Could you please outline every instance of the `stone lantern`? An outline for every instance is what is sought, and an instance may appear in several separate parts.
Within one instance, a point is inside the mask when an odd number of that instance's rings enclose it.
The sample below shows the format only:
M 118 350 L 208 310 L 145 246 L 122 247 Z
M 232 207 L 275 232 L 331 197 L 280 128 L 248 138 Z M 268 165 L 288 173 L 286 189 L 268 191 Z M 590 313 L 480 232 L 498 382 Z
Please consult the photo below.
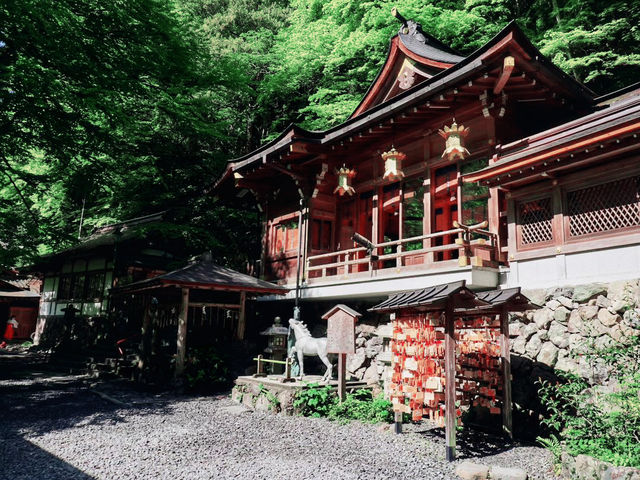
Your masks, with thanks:
M 356 171 L 347 167 L 344 164 L 341 168 L 336 171 L 336 173 L 338 176 L 338 186 L 334 189 L 334 193 L 338 192 L 341 197 L 344 193 L 348 193 L 350 195 L 354 195 L 355 191 L 351 184 L 352 179 L 356 176 Z
M 274 320 L 274 324 L 259 334 L 268 337 L 267 346 L 263 351 L 273 360 L 283 361 L 287 355 L 287 342 L 288 328 L 283 326 L 282 326 L 280 317 L 276 316 Z
M 405 176 L 401 168 L 402 161 L 406 160 L 406 155 L 403 153 L 396 150 L 394 146 L 387 152 L 385 152 L 381 155 L 384 161 L 384 166 L 385 170 L 382 178 L 385 180 L 393 181 L 401 179 Z
M 462 125 L 458 126 L 454 118 L 452 126 L 451 127 L 445 126 L 443 130 L 439 130 L 439 134 L 445 139 L 445 149 L 441 157 L 452 161 L 458 159 L 462 160 L 471 154 L 469 152 L 464 145 L 464 138 L 469 134 L 470 130 L 468 127 L 466 128 Z

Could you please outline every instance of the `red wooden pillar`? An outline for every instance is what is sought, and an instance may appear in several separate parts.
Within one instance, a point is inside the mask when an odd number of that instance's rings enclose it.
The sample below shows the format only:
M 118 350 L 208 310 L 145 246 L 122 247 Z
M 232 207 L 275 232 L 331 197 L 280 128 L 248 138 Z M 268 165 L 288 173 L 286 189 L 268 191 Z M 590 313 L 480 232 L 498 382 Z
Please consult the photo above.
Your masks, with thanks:
M 454 335 L 454 310 L 451 298 L 447 303 L 445 314 L 445 425 L 446 459 L 449 461 L 454 461 L 456 454 L 456 413 L 455 394 L 456 390 L 455 375 L 455 349 L 456 347 Z

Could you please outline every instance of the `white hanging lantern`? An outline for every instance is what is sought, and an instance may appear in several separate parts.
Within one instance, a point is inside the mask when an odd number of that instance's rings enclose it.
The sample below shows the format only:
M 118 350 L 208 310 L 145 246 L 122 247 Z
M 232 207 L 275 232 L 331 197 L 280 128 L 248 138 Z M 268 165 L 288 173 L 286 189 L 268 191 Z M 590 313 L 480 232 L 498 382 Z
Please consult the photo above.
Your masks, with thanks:
M 401 165 L 406 158 L 405 154 L 396 150 L 394 146 L 387 152 L 385 152 L 381 155 L 384 161 L 385 170 L 383 175 L 383 179 L 393 181 L 401 179 L 405 176 L 402 170 Z
M 468 127 L 466 128 L 462 125 L 458 126 L 454 118 L 452 126 L 451 127 L 445 126 L 443 130 L 439 130 L 439 134 L 445 139 L 445 149 L 442 155 L 442 158 L 446 158 L 450 161 L 458 159 L 462 160 L 470 155 L 469 151 L 464 147 L 464 138 L 469 134 L 470 130 Z
M 355 192 L 355 190 L 351 184 L 352 179 L 355 177 L 356 173 L 355 169 L 350 169 L 344 165 L 339 169 L 335 171 L 338 176 L 338 186 L 334 189 L 334 193 L 339 193 L 340 197 L 347 193 L 352 196 Z

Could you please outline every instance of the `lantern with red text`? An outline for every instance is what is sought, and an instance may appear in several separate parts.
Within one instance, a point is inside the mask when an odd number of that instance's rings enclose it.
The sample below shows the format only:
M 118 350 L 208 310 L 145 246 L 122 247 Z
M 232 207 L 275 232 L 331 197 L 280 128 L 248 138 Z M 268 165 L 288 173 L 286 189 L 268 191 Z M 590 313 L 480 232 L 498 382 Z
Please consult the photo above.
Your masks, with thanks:
M 441 157 L 452 161 L 458 159 L 462 160 L 471 154 L 469 152 L 464 145 L 464 138 L 469 134 L 470 130 L 462 125 L 458 126 L 454 119 L 451 127 L 445 126 L 443 130 L 439 130 L 439 134 L 445 139 L 445 149 Z
M 352 179 L 356 176 L 356 171 L 347 167 L 344 164 L 341 168 L 336 171 L 338 178 L 338 186 L 334 189 L 334 193 L 339 193 L 340 197 L 346 193 L 353 195 L 355 191 L 351 184 Z
M 385 170 L 382 178 L 385 180 L 393 181 L 401 179 L 405 176 L 401 168 L 402 161 L 406 160 L 406 156 L 404 153 L 397 151 L 393 145 L 388 152 L 385 152 L 381 155 L 384 161 L 384 166 Z

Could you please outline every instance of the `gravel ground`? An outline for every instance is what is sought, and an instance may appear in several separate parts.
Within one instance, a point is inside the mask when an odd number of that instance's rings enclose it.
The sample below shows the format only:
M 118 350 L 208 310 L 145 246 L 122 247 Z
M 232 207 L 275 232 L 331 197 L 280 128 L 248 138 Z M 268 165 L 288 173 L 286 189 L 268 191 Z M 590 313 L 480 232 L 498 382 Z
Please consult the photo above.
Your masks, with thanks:
M 421 425 L 408 425 L 403 435 L 395 435 L 388 428 L 354 422 L 344 426 L 322 419 L 276 416 L 250 412 L 230 401 L 228 396 L 208 397 L 183 397 L 166 394 L 159 395 L 139 392 L 120 382 L 92 384 L 88 378 L 77 376 L 55 376 L 49 373 L 36 373 L 27 377 L 0 381 L 0 479 L 74 480 L 79 479 L 296 479 L 455 479 L 454 465 L 443 460 L 444 444 L 440 431 Z M 524 468 L 535 479 L 552 478 L 550 455 L 539 447 L 506 444 L 490 437 L 480 435 L 459 439 L 459 456 L 485 464 Z

